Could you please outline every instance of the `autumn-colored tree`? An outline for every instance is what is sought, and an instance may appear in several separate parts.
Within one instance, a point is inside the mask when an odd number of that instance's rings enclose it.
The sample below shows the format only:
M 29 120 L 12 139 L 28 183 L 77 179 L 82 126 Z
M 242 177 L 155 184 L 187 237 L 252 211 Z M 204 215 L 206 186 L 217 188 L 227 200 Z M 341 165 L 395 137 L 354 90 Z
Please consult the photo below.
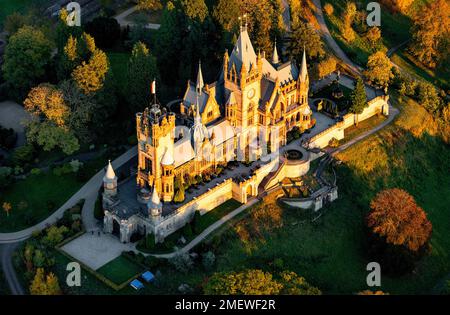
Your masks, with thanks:
M 292 38 L 288 46 L 288 50 L 291 57 L 296 59 L 296 60 L 300 61 L 302 57 L 304 49 L 306 48 L 308 58 L 315 58 L 320 57 L 324 55 L 323 43 L 319 35 L 311 28 L 305 23 L 300 20 L 297 25 L 293 25 L 292 30 Z
M 389 293 L 385 293 L 385 292 L 379 290 L 375 291 L 367 290 L 363 290 L 365 291 L 358 292 L 358 295 L 389 295 Z
M 138 0 L 137 3 L 138 8 L 141 10 L 158 10 L 162 9 L 162 5 L 160 0 Z
M 109 68 L 108 61 L 106 54 L 102 51 L 97 49 L 93 54 L 88 62 L 83 61 L 81 65 L 76 68 L 72 74 L 72 77 L 77 84 L 80 89 L 86 94 L 90 94 L 99 90 L 103 87 L 104 81 Z
M 376 26 L 374 26 L 370 28 L 367 33 L 366 36 L 369 42 L 371 43 L 372 47 L 376 45 L 379 41 L 381 38 L 381 29 Z
M 317 78 L 321 79 L 335 71 L 336 71 L 337 63 L 336 59 L 333 57 L 329 57 L 317 63 L 316 68 Z
M 207 16 L 208 14 L 208 9 L 206 5 L 204 0 L 181 0 L 181 4 L 184 12 L 186 16 L 193 20 L 197 20 L 201 22 L 203 22 Z
M 34 118 L 27 123 L 27 138 L 30 142 L 34 142 L 38 144 L 48 151 L 56 147 L 60 147 L 66 154 L 70 154 L 78 150 L 79 146 L 78 140 L 75 136 L 69 125 L 70 109 L 66 103 L 62 92 L 55 87 L 49 84 L 41 84 L 30 91 L 24 103 L 25 110 L 32 114 Z
M 299 276 L 293 272 L 287 271 L 281 272 L 276 279 L 271 273 L 256 269 L 248 269 L 241 272 L 220 273 L 216 273 L 211 276 L 204 287 L 204 293 L 214 295 L 222 294 L 229 295 L 243 294 L 244 295 L 273 295 L 280 294 L 303 295 L 317 295 L 321 294 L 320 290 L 308 284 L 304 278 Z
M 412 37 L 412 41 L 409 48 L 412 54 L 421 62 L 428 67 L 433 69 L 443 60 L 447 58 L 450 53 L 448 47 L 448 39 L 450 36 L 450 15 L 447 13 L 450 12 L 450 5 L 448 1 L 444 0 L 436 0 L 431 2 L 430 2 L 417 11 L 413 18 Z
M 325 13 L 329 16 L 333 15 L 334 11 L 334 7 L 329 3 L 325 3 L 324 8 Z
M 390 11 L 395 12 L 407 13 L 407 12 L 414 0 L 381 0 L 380 2 L 384 4 Z
M 355 33 L 352 27 L 352 24 L 355 16 L 357 12 L 357 9 L 355 3 L 350 1 L 346 3 L 346 6 L 343 12 L 342 18 L 343 22 L 341 26 L 341 30 L 340 30 L 343 37 L 347 42 L 352 42 L 355 38 Z
M 6 213 L 8 217 L 12 208 L 11 203 L 7 202 L 3 202 L 2 207 L 5 212 L 6 212 Z
M 241 14 L 240 5 L 240 0 L 219 0 L 213 9 L 212 15 L 217 22 L 221 25 L 223 29 L 229 32 L 233 30 L 233 29 L 237 24 L 239 15 Z
M 364 73 L 367 79 L 370 83 L 375 84 L 386 87 L 394 76 L 392 70 L 392 66 L 389 57 L 387 57 L 386 53 L 382 51 L 378 51 L 368 57 L 367 69 Z
M 44 268 L 37 268 L 36 273 L 34 277 L 30 286 L 30 294 L 35 295 L 58 295 L 62 293 L 59 285 L 57 277 L 52 273 L 45 275 Z
M 411 251 L 416 252 L 425 245 L 427 244 L 431 236 L 432 226 L 423 209 L 418 206 L 412 196 L 402 189 L 395 188 L 381 191 L 370 203 L 371 210 L 367 217 L 367 225 L 371 232 L 386 240 L 389 244 L 404 246 Z

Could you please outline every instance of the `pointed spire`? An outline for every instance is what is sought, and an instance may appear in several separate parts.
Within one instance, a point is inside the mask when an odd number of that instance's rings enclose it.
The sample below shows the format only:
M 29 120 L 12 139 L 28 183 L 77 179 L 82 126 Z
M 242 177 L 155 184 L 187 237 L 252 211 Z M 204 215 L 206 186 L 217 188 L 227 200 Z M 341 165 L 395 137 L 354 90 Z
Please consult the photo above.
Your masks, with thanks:
M 306 50 L 304 46 L 304 49 L 303 54 L 301 67 L 300 74 L 300 80 L 301 82 L 305 82 L 308 75 L 307 69 L 306 56 Z
M 156 187 L 154 187 L 152 194 L 152 196 L 151 200 L 154 205 L 158 205 L 160 203 L 160 199 L 157 192 Z
M 111 164 L 111 161 L 109 160 L 106 173 L 105 175 L 105 179 L 114 180 L 116 177 L 115 173 Z
M 174 159 L 172 155 L 169 151 L 169 149 L 166 149 L 166 151 L 161 161 L 161 164 L 165 166 L 169 166 L 174 164 L 175 163 Z
M 276 40 L 275 38 L 274 48 L 272 60 L 272 64 L 276 65 L 277 64 L 279 63 L 279 59 L 277 49 L 277 45 Z
M 201 94 L 201 92 L 204 86 L 204 83 L 202 73 L 201 66 L 201 62 L 199 59 L 198 75 L 197 73 L 196 89 L 198 94 Z

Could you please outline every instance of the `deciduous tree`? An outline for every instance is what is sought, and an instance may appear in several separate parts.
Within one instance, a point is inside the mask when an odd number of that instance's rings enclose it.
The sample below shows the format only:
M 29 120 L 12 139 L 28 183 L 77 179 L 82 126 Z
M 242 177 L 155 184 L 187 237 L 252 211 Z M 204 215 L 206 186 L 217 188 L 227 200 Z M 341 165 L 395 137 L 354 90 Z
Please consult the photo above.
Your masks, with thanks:
M 29 26 L 25 26 L 20 29 L 14 35 L 10 37 L 8 45 L 6 47 L 4 57 L 4 63 L 2 67 L 4 79 L 18 92 L 20 96 L 27 92 L 33 86 L 45 75 L 45 68 L 50 61 L 51 56 L 52 44 L 44 35 L 42 31 L 33 28 Z
M 367 69 L 364 74 L 370 83 L 379 85 L 385 87 L 387 87 L 390 81 L 393 77 L 392 66 L 390 60 L 387 56 L 385 52 L 381 51 L 378 51 L 368 57 Z
M 410 46 L 410 50 L 414 56 L 416 56 L 420 62 L 430 68 L 435 68 L 442 60 L 447 58 L 450 53 L 448 50 L 448 46 L 445 44 L 450 36 L 450 17 L 448 13 L 450 10 L 450 6 L 447 0 L 437 0 L 429 3 L 424 6 L 414 14 L 412 32 L 412 41 Z
M 314 58 L 318 57 L 323 56 L 324 53 L 323 44 L 319 35 L 311 28 L 305 23 L 300 20 L 297 24 L 293 26 L 292 33 L 292 38 L 289 43 L 288 50 L 290 55 L 298 61 L 302 60 L 303 51 L 306 48 L 308 58 Z
M 367 217 L 367 225 L 372 232 L 385 240 L 389 244 L 404 246 L 411 251 L 416 252 L 428 243 L 431 237 L 432 227 L 431 223 L 427 218 L 425 211 L 417 204 L 412 196 L 402 189 L 395 188 L 381 191 L 370 203 L 371 210 Z
M 137 3 L 138 8 L 141 10 L 158 10 L 162 9 L 162 5 L 160 0 L 138 0 Z

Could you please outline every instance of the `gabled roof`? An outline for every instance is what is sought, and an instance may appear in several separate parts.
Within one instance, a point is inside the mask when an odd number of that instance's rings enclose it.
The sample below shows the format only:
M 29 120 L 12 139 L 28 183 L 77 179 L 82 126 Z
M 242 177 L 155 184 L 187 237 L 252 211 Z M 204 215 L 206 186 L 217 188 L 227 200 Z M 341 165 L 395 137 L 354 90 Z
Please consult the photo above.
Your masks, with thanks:
M 247 27 L 241 27 L 241 31 L 235 46 L 230 56 L 229 63 L 229 69 L 235 63 L 237 73 L 240 72 L 243 64 L 245 65 L 245 69 L 249 72 L 252 68 L 252 67 L 256 66 L 256 55 L 250 39 L 247 31 Z
M 188 86 L 188 87 L 183 98 L 183 102 L 186 107 L 190 107 L 191 105 L 195 105 L 197 101 L 197 95 L 198 97 L 199 109 L 201 114 L 202 114 L 206 105 L 210 95 L 207 93 L 202 89 L 201 93 L 199 94 L 198 94 L 196 89 L 196 85 L 189 81 Z

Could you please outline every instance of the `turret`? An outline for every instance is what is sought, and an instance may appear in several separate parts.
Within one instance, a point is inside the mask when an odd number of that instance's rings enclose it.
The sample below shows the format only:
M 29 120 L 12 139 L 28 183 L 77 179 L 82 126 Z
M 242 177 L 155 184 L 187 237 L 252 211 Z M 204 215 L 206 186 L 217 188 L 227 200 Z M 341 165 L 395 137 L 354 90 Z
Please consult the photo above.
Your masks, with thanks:
M 109 160 L 106 172 L 103 178 L 103 182 L 104 190 L 105 195 L 112 197 L 117 195 L 117 176 L 116 176 L 110 161 Z
M 156 189 L 153 189 L 151 200 L 148 202 L 147 207 L 149 216 L 153 218 L 157 218 L 161 216 L 162 212 L 162 205 L 159 198 L 158 193 Z
M 161 161 L 162 171 L 162 175 L 161 184 L 162 188 L 161 191 L 162 197 L 165 202 L 172 201 L 174 194 L 174 159 L 169 149 L 167 149 Z

